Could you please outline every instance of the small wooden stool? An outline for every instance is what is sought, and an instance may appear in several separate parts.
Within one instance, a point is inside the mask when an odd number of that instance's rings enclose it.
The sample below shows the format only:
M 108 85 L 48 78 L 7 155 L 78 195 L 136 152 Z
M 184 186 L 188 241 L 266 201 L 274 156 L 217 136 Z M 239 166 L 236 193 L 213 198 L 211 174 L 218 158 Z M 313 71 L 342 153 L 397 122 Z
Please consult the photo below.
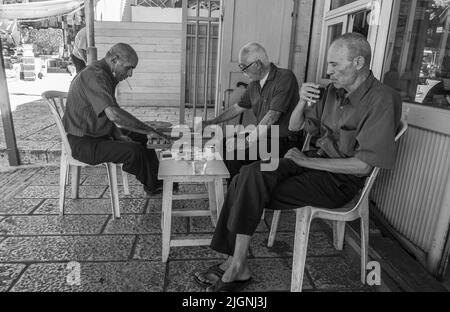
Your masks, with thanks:
M 162 217 L 161 221 L 162 235 L 162 261 L 166 263 L 170 251 L 170 247 L 183 246 L 196 246 L 209 245 L 212 238 L 198 238 L 174 239 L 170 240 L 171 230 L 171 217 L 210 216 L 214 227 L 216 225 L 220 211 L 224 201 L 223 179 L 229 178 L 229 173 L 225 165 L 222 160 L 208 160 L 204 174 L 195 174 L 193 167 L 192 161 L 184 160 L 162 159 L 159 166 L 158 179 L 163 180 Z M 186 199 L 203 199 L 209 197 L 209 210 L 194 210 L 172 211 L 172 201 Z M 207 183 L 208 187 L 208 194 L 189 194 L 173 195 L 173 182 Z

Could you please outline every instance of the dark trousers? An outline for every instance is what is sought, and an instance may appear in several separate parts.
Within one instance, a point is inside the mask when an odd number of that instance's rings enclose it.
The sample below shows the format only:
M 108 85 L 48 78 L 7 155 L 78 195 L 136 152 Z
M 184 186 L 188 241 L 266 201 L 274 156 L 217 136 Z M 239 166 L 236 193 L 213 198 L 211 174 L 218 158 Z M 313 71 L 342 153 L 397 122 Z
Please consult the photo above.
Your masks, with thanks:
M 95 138 L 88 136 L 79 137 L 71 135 L 67 135 L 72 151 L 72 156 L 79 161 L 92 165 L 97 165 L 104 162 L 122 163 L 124 171 L 129 173 L 135 175 L 138 180 L 151 191 L 163 183 L 157 179 L 159 164 L 157 156 L 154 150 L 146 149 L 147 137 L 144 135 L 131 132 L 121 131 L 135 141 L 133 142 L 116 141 L 109 138 Z
M 252 236 L 261 220 L 264 208 L 276 210 L 293 209 L 310 205 L 331 208 L 337 208 L 348 202 L 354 197 L 364 184 L 364 179 L 352 175 L 338 174 L 300 167 L 291 160 L 287 159 L 280 159 L 278 169 L 274 171 L 260 171 L 261 162 L 255 162 L 241 168 L 240 173 L 234 177 L 229 187 L 211 243 L 211 248 L 224 254 L 233 255 L 235 243 L 236 234 L 240 234 Z
M 86 65 L 84 61 L 78 58 L 72 54 L 70 56 L 73 63 L 76 69 L 76 72 L 77 74 L 86 67 Z
M 230 177 L 228 181 L 228 185 L 232 181 L 233 177 L 237 175 L 242 167 L 250 164 L 257 161 L 261 160 L 258 152 L 256 160 L 250 160 L 249 149 L 245 149 L 245 159 L 238 159 L 238 153 L 236 149 L 234 151 L 234 156 L 232 160 L 226 151 L 226 138 L 222 141 L 223 149 L 222 158 L 224 161 L 225 165 L 230 173 Z M 288 138 L 279 138 L 279 149 L 278 154 L 280 158 L 284 157 L 288 150 L 296 145 L 294 141 L 290 142 Z M 272 152 L 271 151 L 270 138 L 268 138 L 267 141 L 268 153 Z M 256 143 L 259 144 L 259 141 Z

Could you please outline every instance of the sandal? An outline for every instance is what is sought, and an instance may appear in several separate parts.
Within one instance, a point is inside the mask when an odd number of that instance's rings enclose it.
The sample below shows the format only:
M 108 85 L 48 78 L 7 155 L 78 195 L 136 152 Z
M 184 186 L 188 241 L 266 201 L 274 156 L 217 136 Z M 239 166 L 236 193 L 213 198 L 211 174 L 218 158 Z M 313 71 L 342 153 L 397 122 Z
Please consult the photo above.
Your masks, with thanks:
M 221 279 L 225 271 L 220 268 L 220 264 L 215 264 L 207 269 L 206 271 L 202 272 L 196 272 L 201 275 L 206 279 L 204 280 L 210 280 L 207 278 L 205 278 L 209 275 L 213 275 L 217 276 L 219 280 Z M 214 285 L 214 282 L 210 282 L 206 281 L 200 279 L 199 276 L 194 273 L 193 276 L 194 281 L 199 285 L 203 287 L 208 287 Z
M 224 282 L 220 279 L 213 285 L 207 287 L 206 291 L 209 292 L 238 292 L 245 288 L 252 280 L 252 277 L 249 278 L 245 280 L 238 280 L 231 282 Z

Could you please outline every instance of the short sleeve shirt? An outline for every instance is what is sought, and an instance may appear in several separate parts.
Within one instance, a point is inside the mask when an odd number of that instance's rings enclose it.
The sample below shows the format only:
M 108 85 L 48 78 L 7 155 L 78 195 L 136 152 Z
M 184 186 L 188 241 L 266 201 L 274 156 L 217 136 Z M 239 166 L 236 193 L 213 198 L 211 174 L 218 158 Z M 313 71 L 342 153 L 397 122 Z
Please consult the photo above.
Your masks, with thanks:
M 67 133 L 76 136 L 80 136 L 103 137 L 112 135 L 115 126 L 113 122 L 108 119 L 104 111 L 106 107 L 114 106 L 118 106 L 115 97 L 115 90 L 117 83 L 104 59 L 93 63 L 78 74 L 71 83 L 68 94 L 65 113 L 63 117 L 63 123 Z
M 327 88 L 324 97 L 316 104 L 305 110 L 305 130 L 313 136 L 318 138 L 315 146 L 331 158 L 347 158 L 354 157 L 370 165 L 387 169 L 393 168 L 395 161 L 395 136 L 400 123 L 402 108 L 402 101 L 399 93 L 378 81 L 372 74 L 354 91 L 347 95 L 344 89 L 336 89 L 331 83 Z
M 274 125 L 279 125 L 279 137 L 286 137 L 293 133 L 288 130 L 290 117 L 299 100 L 299 90 L 297 80 L 294 74 L 291 70 L 279 68 L 272 64 L 266 81 L 262 89 L 258 80 L 250 83 L 246 91 L 239 101 L 238 105 L 243 108 L 252 109 L 259 124 L 269 110 L 277 111 L 282 113 L 279 119 Z

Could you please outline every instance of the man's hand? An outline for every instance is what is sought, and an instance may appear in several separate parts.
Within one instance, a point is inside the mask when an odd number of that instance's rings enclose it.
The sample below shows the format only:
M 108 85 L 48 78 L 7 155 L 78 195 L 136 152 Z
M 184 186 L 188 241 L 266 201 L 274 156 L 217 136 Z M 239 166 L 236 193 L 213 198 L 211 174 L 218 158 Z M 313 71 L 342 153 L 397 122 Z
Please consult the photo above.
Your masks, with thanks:
M 290 159 L 296 163 L 297 164 L 301 166 L 308 160 L 308 157 L 305 156 L 303 152 L 302 152 L 297 148 L 293 148 L 289 150 L 283 158 Z
M 301 88 L 299 92 L 300 98 L 300 100 L 308 102 L 308 106 L 312 105 L 310 104 L 312 103 L 316 103 L 320 98 L 320 93 L 319 89 L 320 85 L 313 83 L 304 83 Z
M 156 140 L 156 144 L 170 144 L 176 139 L 174 138 L 172 139 L 171 137 L 161 133 L 162 134 L 153 133 L 155 132 L 151 132 L 147 134 L 147 136 L 149 143 L 154 143 Z

